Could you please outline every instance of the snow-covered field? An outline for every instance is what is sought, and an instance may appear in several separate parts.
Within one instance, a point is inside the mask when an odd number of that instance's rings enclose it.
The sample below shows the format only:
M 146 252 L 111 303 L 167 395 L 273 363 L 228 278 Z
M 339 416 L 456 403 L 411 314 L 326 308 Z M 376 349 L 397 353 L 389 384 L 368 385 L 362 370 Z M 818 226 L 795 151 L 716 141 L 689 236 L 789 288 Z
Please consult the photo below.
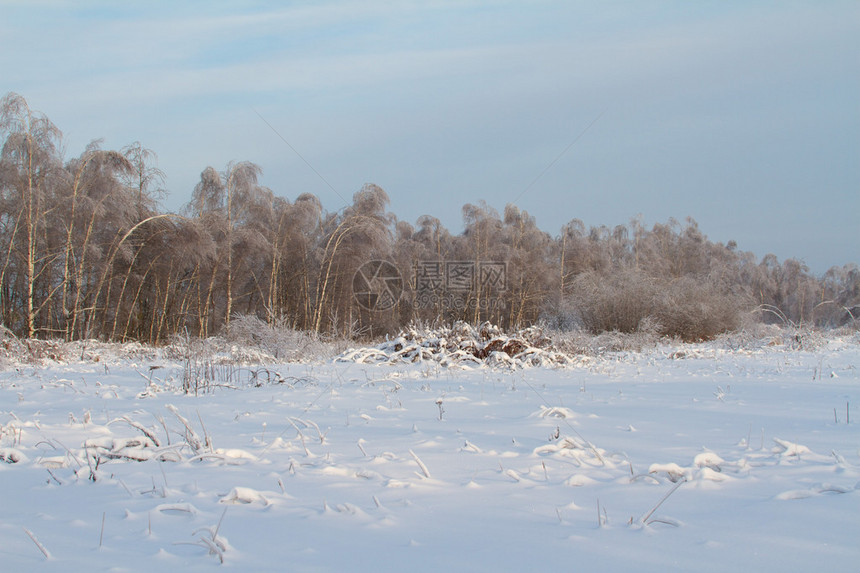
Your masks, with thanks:
M 638 353 L 610 353 L 573 359 L 563 367 L 441 366 L 431 359 L 391 365 L 328 360 L 263 367 L 209 367 L 214 380 L 190 395 L 181 390 L 186 364 L 157 354 L 130 359 L 104 352 L 99 361 L 6 366 L 0 376 L 0 560 L 2 571 L 131 571 L 231 569 L 245 571 L 855 571 L 860 567 L 860 336 L 831 337 L 810 350 L 761 342 L 730 351 L 724 342 L 651 348 Z

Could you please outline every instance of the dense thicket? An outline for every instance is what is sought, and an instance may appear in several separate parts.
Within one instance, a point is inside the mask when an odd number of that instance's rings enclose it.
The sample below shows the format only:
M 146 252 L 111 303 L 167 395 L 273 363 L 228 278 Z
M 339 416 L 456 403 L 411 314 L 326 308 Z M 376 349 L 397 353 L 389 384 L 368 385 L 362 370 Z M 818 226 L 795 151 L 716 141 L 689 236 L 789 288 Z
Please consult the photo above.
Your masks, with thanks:
M 860 272 L 855 264 L 829 270 L 823 277 L 814 277 L 803 263 L 792 259 L 781 263 L 771 254 L 759 261 L 750 253 L 707 240 L 692 219 L 645 228 L 638 219 L 625 226 L 588 228 L 574 218 L 556 237 L 541 231 L 531 215 L 509 204 L 501 216 L 485 204 L 463 206 L 465 231 L 453 236 L 434 216 L 422 216 L 414 226 L 388 212 L 389 197 L 380 187 L 369 183 L 353 195 L 353 204 L 335 213 L 325 211 L 316 196 L 302 193 L 292 202 L 259 185 L 260 167 L 247 161 L 203 170 L 186 208 L 179 214 L 160 212 L 157 200 L 163 178 L 152 152 L 136 142 L 118 151 L 104 150 L 94 141 L 79 156 L 66 160 L 61 155 L 61 131 L 17 94 L 7 94 L 0 102 L 0 249 L 0 316 L 5 326 L 23 337 L 133 339 L 156 343 L 180 332 L 207 338 L 226 326 L 234 315 L 254 315 L 270 323 L 320 333 L 376 335 L 392 331 L 413 320 L 476 323 L 487 320 L 511 329 L 540 321 L 597 332 L 646 330 L 695 340 L 736 328 L 751 314 L 761 320 L 823 325 L 853 323 L 860 303 Z M 362 270 L 365 291 L 400 294 L 388 304 L 369 305 L 355 296 L 359 267 L 371 260 L 388 260 L 400 271 L 401 284 Z

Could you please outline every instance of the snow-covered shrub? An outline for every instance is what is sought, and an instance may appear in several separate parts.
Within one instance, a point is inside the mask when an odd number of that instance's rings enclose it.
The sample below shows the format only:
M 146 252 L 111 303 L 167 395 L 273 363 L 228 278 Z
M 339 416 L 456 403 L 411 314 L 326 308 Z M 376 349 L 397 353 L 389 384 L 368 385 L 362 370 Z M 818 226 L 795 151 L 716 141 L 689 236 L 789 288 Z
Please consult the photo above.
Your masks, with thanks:
M 593 271 L 583 273 L 574 280 L 571 302 L 585 328 L 595 334 L 614 331 L 629 333 L 637 331 L 641 322 L 647 318 L 655 316 L 657 311 L 656 302 L 659 292 L 654 280 L 635 270 L 624 270 L 611 273 L 608 277 Z
M 173 337 L 163 350 L 165 357 L 177 360 L 187 360 L 191 358 L 201 362 L 210 362 L 217 365 L 230 364 L 234 365 L 285 362 L 323 359 L 335 356 L 349 346 L 349 341 L 328 337 L 294 329 L 283 320 L 277 320 L 270 324 L 252 315 L 238 315 L 231 320 L 230 327 L 221 335 L 204 339 L 197 338 L 186 335 Z
M 387 363 L 433 361 L 445 366 L 472 366 L 484 364 L 498 367 L 552 366 L 570 363 L 570 357 L 556 350 L 551 341 L 539 327 L 530 327 L 511 334 L 505 334 L 499 327 L 486 322 L 476 328 L 464 322 L 458 322 L 449 327 L 431 328 L 423 324 L 411 324 L 396 337 L 373 347 L 357 348 L 350 349 L 338 356 L 337 360 L 364 363 Z
M 644 332 L 679 338 L 686 341 L 695 341 L 711 339 L 720 333 L 736 329 L 740 324 L 747 302 L 743 296 L 724 291 L 706 280 L 687 276 L 679 278 L 650 276 L 635 269 L 623 269 L 604 274 L 591 271 L 580 274 L 573 283 L 570 303 L 583 327 L 591 333 L 618 332 L 627 333 Z
M 658 330 L 661 334 L 680 338 L 686 341 L 709 340 L 721 333 L 734 330 L 741 324 L 741 318 L 745 305 L 744 297 L 725 292 L 709 282 L 688 277 L 670 281 L 660 281 L 660 293 L 656 301 L 655 319 L 659 325 Z
M 275 361 L 297 361 L 309 358 L 323 358 L 333 356 L 344 349 L 345 343 L 339 339 L 323 337 L 314 333 L 296 330 L 284 319 L 277 319 L 268 323 L 253 315 L 240 315 L 233 318 L 225 335 L 226 341 L 234 345 L 258 349 L 272 356 Z
M 25 353 L 25 347 L 12 331 L 1 325 L 0 326 L 0 360 L 6 362 L 13 359 L 17 359 Z
M 30 364 L 36 364 L 48 361 L 62 362 L 68 360 L 68 345 L 59 340 L 23 339 L 19 339 L 7 328 L 0 326 L 0 359 L 4 362 L 10 362 Z

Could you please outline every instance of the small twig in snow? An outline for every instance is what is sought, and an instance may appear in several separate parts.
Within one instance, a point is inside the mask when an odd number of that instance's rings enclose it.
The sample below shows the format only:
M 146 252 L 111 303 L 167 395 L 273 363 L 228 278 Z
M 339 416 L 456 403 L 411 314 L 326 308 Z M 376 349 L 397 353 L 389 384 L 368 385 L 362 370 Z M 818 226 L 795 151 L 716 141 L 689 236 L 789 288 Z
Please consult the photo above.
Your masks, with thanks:
M 409 452 L 412 456 L 420 468 L 425 477 L 429 479 L 431 476 L 427 467 L 421 460 L 414 452 L 414 451 L 410 449 Z
M 218 537 L 217 536 L 221 526 L 227 510 L 227 507 L 225 507 L 221 517 L 220 518 L 218 523 L 212 536 L 214 541 L 214 539 Z
M 133 499 L 134 495 L 132 492 L 121 479 L 117 479 L 120 484 L 128 493 Z
M 99 543 L 99 547 L 102 547 L 105 522 L 106 516 L 106 512 L 103 512 L 103 516 L 102 519 L 100 536 Z
M 33 533 L 26 528 L 23 528 L 24 531 L 30 538 L 41 552 L 42 552 L 46 559 L 51 559 L 52 557 L 50 553 L 42 543 L 37 539 Z
M 156 447 L 160 447 L 161 445 L 160 441 L 157 437 L 152 431 L 148 429 L 138 422 L 131 419 L 127 416 L 123 416 L 122 418 L 118 418 L 109 422 L 108 421 L 108 425 L 112 424 L 113 422 L 120 421 L 124 422 L 134 428 L 142 432 L 145 436 L 151 440 Z
M 655 511 L 683 484 L 687 481 L 686 476 L 681 479 L 659 500 L 657 504 L 640 519 L 640 523 L 647 524 L 648 520 Z
M 206 429 L 201 416 L 198 409 L 197 411 L 198 419 L 200 422 L 204 435 L 204 443 L 212 453 L 214 450 L 211 438 L 208 433 Z
M 288 420 L 298 433 L 306 456 L 310 457 L 311 454 L 307 447 L 305 440 L 305 436 L 293 420 L 292 418 L 288 418 Z

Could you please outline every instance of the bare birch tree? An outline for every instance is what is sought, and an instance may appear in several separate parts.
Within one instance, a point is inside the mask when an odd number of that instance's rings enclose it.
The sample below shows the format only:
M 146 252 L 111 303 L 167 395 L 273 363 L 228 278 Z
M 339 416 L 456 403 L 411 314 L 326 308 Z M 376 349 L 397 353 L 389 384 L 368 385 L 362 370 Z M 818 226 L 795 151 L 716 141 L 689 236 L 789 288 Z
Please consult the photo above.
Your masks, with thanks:
M 0 102 L 0 132 L 6 135 L 0 159 L 3 164 L 1 185 L 8 218 L 15 220 L 14 231 L 10 238 L 9 255 L 16 257 L 23 268 L 24 297 L 24 332 L 29 337 L 35 336 L 37 331 L 37 315 L 44 301 L 37 300 L 36 286 L 40 277 L 49 272 L 54 254 L 47 252 L 44 237 L 47 211 L 51 208 L 47 199 L 51 178 L 57 176 L 61 167 L 58 155 L 58 149 L 61 139 L 61 132 L 45 115 L 31 110 L 23 97 L 10 92 Z

